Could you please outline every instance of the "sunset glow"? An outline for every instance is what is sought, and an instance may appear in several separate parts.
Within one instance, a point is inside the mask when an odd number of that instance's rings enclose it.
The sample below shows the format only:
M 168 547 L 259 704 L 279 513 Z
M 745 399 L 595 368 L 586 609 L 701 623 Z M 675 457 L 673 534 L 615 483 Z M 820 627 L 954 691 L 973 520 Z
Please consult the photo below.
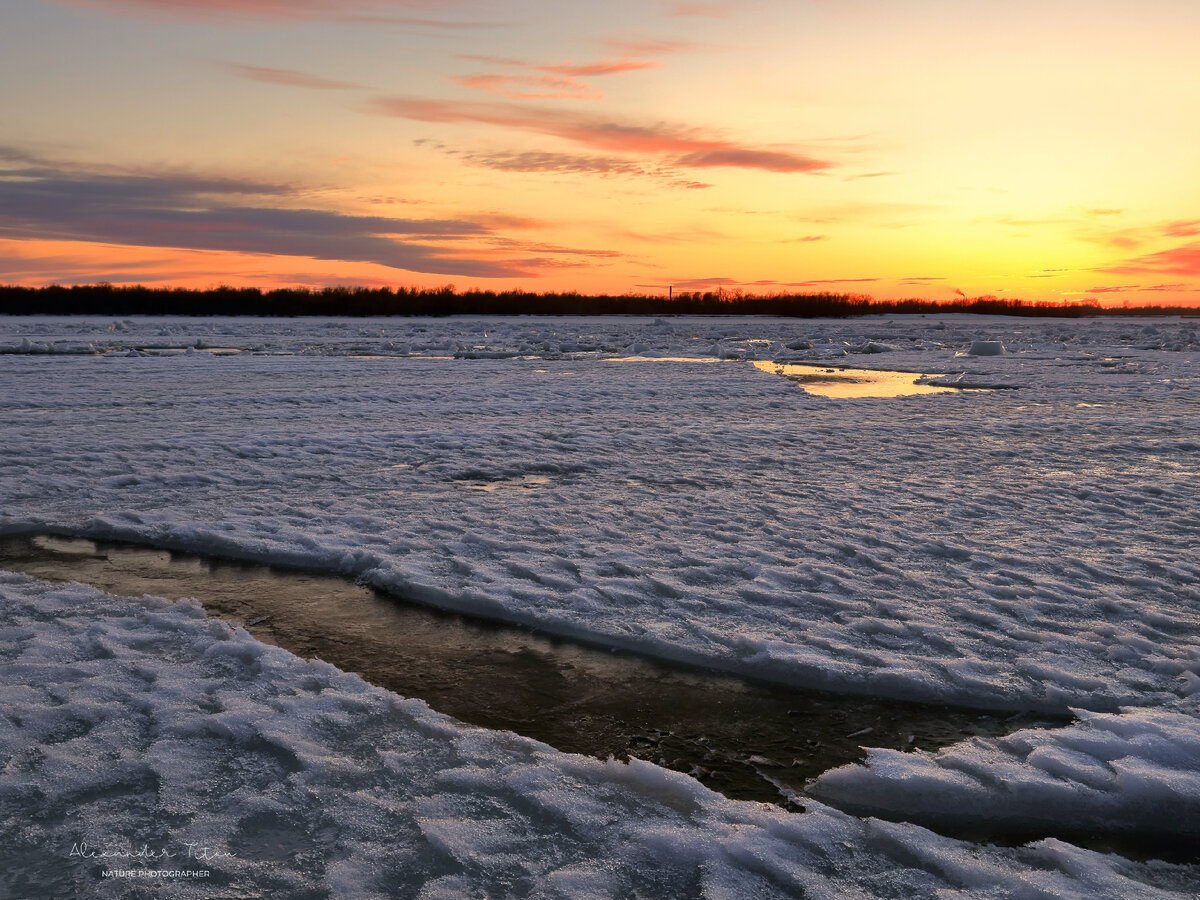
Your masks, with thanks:
M 189 286 L 406 285 L 619 293 L 725 288 L 756 292 L 818 290 L 939 299 L 988 295 L 1037 301 L 1200 305 L 1200 182 L 1194 160 L 1200 140 L 1200 6 L 1191 0 L 974 3 L 961 0 L 762 0 L 750 4 L 611 1 L 598 5 L 473 0 L 10 0 L 0 30 L 5 89 L 0 98 L 0 284 L 113 282 Z

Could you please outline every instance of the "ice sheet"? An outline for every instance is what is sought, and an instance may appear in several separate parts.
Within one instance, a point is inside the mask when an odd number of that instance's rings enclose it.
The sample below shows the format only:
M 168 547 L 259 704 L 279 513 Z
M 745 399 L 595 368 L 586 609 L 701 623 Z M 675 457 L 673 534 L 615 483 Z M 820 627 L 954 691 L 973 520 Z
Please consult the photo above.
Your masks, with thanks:
M 1140 748 L 1161 725 L 1146 710 L 1160 708 L 1180 735 L 1197 722 L 1194 693 L 1200 685 L 1200 526 L 1194 511 L 1199 462 L 1196 324 L 1188 320 L 1075 321 L 920 316 L 889 321 L 470 319 L 436 320 L 0 320 L 0 462 L 0 530 L 55 530 L 346 572 L 425 602 L 776 680 L 886 696 L 947 700 L 998 709 L 1079 709 L 1101 713 L 1129 730 L 1128 774 L 1105 789 L 1126 812 L 1162 765 Z M 812 396 L 742 360 L 807 361 L 932 373 L 942 383 L 1008 388 L 884 400 L 834 400 Z M 988 744 L 969 749 L 974 764 L 1015 783 L 1074 778 L 1068 760 L 1047 737 L 1039 754 Z M 1064 846 L 1038 845 L 1056 873 L 1126 871 Z M 821 813 L 793 827 L 853 831 L 852 844 L 902 828 Z M 937 881 L 948 866 L 923 851 L 915 867 Z M 616 362 L 625 356 L 717 358 L 721 362 Z M 581 861 L 564 877 L 581 886 L 602 875 Z M 909 770 L 875 765 L 869 778 L 903 782 Z M 1003 355 L 969 355 L 975 341 L 999 341 Z M 430 825 L 448 854 L 458 829 Z M 1085 819 L 1110 807 L 1074 803 L 1069 814 Z M 932 804 L 961 804 L 959 794 L 937 790 Z M 1030 808 L 1034 794 L 1016 792 L 1013 810 Z M 141 356 L 191 344 L 192 352 Z M 1176 797 L 1186 821 L 1191 794 Z

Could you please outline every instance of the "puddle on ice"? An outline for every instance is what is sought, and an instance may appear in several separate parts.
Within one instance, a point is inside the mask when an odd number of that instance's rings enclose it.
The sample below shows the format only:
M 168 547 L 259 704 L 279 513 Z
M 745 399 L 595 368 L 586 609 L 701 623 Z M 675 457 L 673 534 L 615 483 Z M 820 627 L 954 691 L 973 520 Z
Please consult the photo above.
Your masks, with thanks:
M 754 366 L 759 370 L 787 378 L 809 393 L 836 399 L 867 398 L 890 398 L 914 395 L 948 393 L 962 389 L 941 385 L 918 384 L 918 380 L 929 376 L 918 373 L 762 362 L 755 362 Z
M 139 546 L 51 536 L 0 537 L 0 566 L 47 580 L 77 580 L 122 596 L 197 597 L 211 614 L 245 626 L 256 637 L 306 657 L 318 657 L 403 696 L 422 698 L 437 710 L 477 726 L 515 731 L 563 750 L 601 758 L 634 756 L 687 773 L 727 796 L 795 806 L 787 795 L 827 769 L 864 759 L 859 744 L 896 749 L 938 749 L 973 735 L 1000 735 L 1031 725 L 1065 724 L 1066 718 L 992 715 L 976 710 L 803 691 L 597 648 L 513 627 L 415 605 L 338 577 L 230 561 Z
M 965 390 L 988 390 L 972 386 L 918 384 L 921 379 L 936 377 L 919 373 L 834 367 L 830 366 L 776 363 L 767 361 L 753 361 L 754 367 L 766 373 L 782 376 L 794 382 L 806 392 L 836 399 L 867 398 L 890 398 L 915 395 L 950 393 Z M 608 358 L 606 362 L 675 362 L 714 363 L 727 361 L 712 357 L 639 357 Z

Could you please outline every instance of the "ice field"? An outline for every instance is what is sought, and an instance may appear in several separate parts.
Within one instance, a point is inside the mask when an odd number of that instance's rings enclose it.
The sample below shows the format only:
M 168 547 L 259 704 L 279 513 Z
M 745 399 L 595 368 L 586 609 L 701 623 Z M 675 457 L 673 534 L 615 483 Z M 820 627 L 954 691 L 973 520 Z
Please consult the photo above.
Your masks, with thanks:
M 1133 831 L 1200 838 L 1200 319 L 1070 320 L 933 316 L 839 321 L 756 319 L 0 319 L 0 533 L 50 531 L 336 571 L 421 601 L 657 656 L 797 685 L 1006 711 L 1079 711 L 1075 725 L 970 741 L 936 752 L 872 751 L 867 763 L 825 773 L 798 814 L 725 798 L 649 762 L 599 763 L 509 734 L 470 728 L 331 668 L 267 646 L 188 605 L 110 597 L 93 589 L 0 574 L 0 873 L 9 892 L 188 898 L 212 889 L 305 897 L 1200 896 L 1200 866 L 1099 854 L 1070 844 L 1072 830 Z M 103 879 L 97 862 L 67 857 L 80 840 L 94 847 L 217 845 L 235 856 L 215 861 L 206 881 Z M 839 399 L 817 395 L 753 362 L 903 370 L 955 391 L 906 397 Z M 1061 836 L 1010 849 L 941 837 L 921 826 L 968 830 L 981 819 Z

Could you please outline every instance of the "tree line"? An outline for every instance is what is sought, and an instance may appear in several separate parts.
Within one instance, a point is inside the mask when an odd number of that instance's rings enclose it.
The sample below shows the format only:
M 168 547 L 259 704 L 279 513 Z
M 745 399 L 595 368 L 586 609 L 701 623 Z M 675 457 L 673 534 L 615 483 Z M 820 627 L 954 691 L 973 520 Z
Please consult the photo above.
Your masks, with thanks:
M 618 295 L 471 289 L 459 292 L 451 285 L 439 287 L 347 287 L 258 289 L 221 286 L 205 289 L 171 288 L 104 284 L 32 287 L 0 284 L 0 314 L 25 315 L 338 316 L 552 315 L 557 316 L 627 315 L 638 316 L 685 315 L 735 315 L 793 317 L 846 317 L 883 314 L 962 313 L 1061 317 L 1196 314 L 1195 308 L 1164 305 L 1102 307 L 1094 300 L 1072 303 L 1031 302 L 987 296 L 943 301 L 925 299 L 877 300 L 862 294 L 808 293 L 755 294 L 724 290 L 675 293 L 673 297 L 635 293 Z

